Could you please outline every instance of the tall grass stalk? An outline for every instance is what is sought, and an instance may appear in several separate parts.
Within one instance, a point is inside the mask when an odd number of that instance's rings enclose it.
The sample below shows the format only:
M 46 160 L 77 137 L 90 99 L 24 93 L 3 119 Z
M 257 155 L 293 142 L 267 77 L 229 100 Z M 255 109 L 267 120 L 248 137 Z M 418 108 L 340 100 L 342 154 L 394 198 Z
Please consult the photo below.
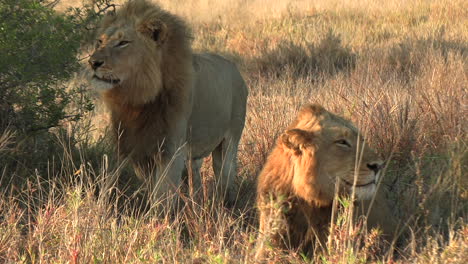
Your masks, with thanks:
M 105 128 L 110 117 L 97 99 L 94 115 L 56 131 L 59 152 L 46 152 L 41 144 L 31 144 L 27 150 L 8 132 L 0 135 L 0 263 L 252 263 L 256 262 L 258 226 L 254 203 L 256 178 L 279 133 L 290 123 L 303 103 L 319 103 L 359 125 L 373 148 L 388 162 L 379 189 L 390 203 L 391 215 L 400 222 L 399 241 L 394 241 L 394 252 L 385 245 L 377 230 L 366 231 L 365 222 L 352 220 L 348 202 L 337 200 L 336 213 L 330 233 L 328 251 L 308 259 L 300 253 L 274 250 L 269 263 L 464 263 L 468 257 L 467 105 L 468 75 L 468 2 L 461 0 L 406 1 L 400 0 L 376 1 L 296 1 L 282 0 L 226 1 L 196 0 L 187 2 L 160 0 L 163 6 L 187 19 L 193 29 L 194 50 L 219 52 L 238 63 L 250 89 L 246 124 L 239 152 L 239 201 L 235 208 L 225 208 L 208 193 L 216 185 L 208 157 L 202 167 L 204 195 L 202 199 L 195 198 L 192 192 L 180 191 L 185 206 L 178 215 L 149 213 L 144 205 L 144 188 L 134 181 L 133 171 L 115 156 L 114 147 Z M 48 164 L 38 163 L 34 153 L 46 153 Z M 261 238 L 263 247 L 269 248 L 268 237 Z

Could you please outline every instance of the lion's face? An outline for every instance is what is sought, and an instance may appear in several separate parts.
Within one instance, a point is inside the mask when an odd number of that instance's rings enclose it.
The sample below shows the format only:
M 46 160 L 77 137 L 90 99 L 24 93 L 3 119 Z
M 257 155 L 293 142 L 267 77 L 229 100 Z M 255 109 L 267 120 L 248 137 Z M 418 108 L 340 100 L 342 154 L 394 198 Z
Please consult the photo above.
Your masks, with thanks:
M 317 150 L 315 153 L 317 156 L 318 168 L 317 175 L 330 181 L 334 187 L 335 179 L 340 180 L 341 191 L 351 194 L 354 183 L 356 190 L 356 197 L 362 200 L 367 199 L 372 197 L 376 190 L 376 185 L 380 175 L 383 163 L 376 154 L 358 134 L 357 131 L 346 127 L 335 127 L 331 126 L 322 130 L 323 136 L 317 145 Z
M 137 64 L 141 59 L 138 52 L 134 51 L 138 46 L 138 39 L 135 33 L 128 29 L 109 28 L 101 34 L 96 41 L 95 49 L 89 60 L 89 64 L 93 72 L 92 81 L 96 89 L 105 91 L 111 89 L 128 79 Z
M 95 45 L 95 49 L 88 62 L 93 74 L 91 82 L 94 87 L 101 92 L 110 90 L 116 87 L 135 87 L 135 82 L 139 79 L 151 79 L 155 85 L 151 86 L 156 89 L 160 86 L 161 72 L 160 72 L 162 52 L 161 47 L 164 41 L 165 25 L 158 21 L 153 21 L 137 22 L 130 20 L 117 20 L 101 30 L 99 30 Z
M 183 21 L 148 1 L 129 1 L 115 12 L 108 12 L 100 23 L 96 34 L 95 49 L 89 58 L 89 67 L 91 71 L 91 83 L 93 87 L 102 93 L 104 100 L 117 101 L 124 104 L 139 106 L 152 102 L 164 89 L 176 87 L 186 90 L 192 81 L 192 52 L 190 42 L 190 31 Z
M 360 200 L 370 199 L 376 190 L 376 185 L 380 175 L 383 163 L 375 153 L 360 136 L 358 131 L 350 122 L 335 115 L 318 106 L 311 106 L 302 110 L 297 120 L 282 136 L 283 146 L 293 151 L 292 160 L 295 167 L 301 173 L 295 173 L 293 181 L 294 188 L 299 195 L 304 196 L 311 194 L 316 194 L 319 189 L 320 195 L 330 201 L 334 198 L 336 183 L 340 186 L 339 193 L 351 195 L 354 185 L 356 198 Z

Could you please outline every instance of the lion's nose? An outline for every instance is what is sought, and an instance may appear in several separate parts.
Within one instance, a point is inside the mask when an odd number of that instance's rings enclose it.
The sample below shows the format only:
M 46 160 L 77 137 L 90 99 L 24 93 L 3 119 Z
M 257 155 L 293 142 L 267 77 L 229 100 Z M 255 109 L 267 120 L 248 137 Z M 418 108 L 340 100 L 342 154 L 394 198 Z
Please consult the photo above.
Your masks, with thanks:
M 377 174 L 381 168 L 383 166 L 379 163 L 375 163 L 377 162 L 373 163 L 367 163 L 367 167 L 375 173 Z
M 93 70 L 95 70 L 104 64 L 104 61 L 98 60 L 96 60 L 90 59 L 89 62 L 90 65 Z

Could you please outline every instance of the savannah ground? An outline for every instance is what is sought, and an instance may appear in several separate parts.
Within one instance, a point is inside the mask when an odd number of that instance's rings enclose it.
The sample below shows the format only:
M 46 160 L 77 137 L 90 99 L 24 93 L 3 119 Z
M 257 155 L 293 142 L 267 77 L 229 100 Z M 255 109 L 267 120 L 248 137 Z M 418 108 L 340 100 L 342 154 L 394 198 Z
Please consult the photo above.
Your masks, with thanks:
M 277 136 L 293 118 L 301 105 L 315 102 L 354 121 L 366 135 L 369 142 L 389 162 L 381 188 L 386 190 L 393 216 L 404 228 L 396 253 L 379 249 L 380 238 L 376 232 L 365 233 L 357 226 L 351 230 L 347 229 L 348 218 L 345 210 L 338 219 L 328 252 L 308 259 L 295 252 L 273 252 L 269 263 L 464 263 L 468 257 L 468 135 L 468 1 L 459 0 L 407 1 L 399 0 L 325 1 L 258 0 L 248 1 L 209 0 L 179 1 L 161 0 L 162 6 L 186 19 L 193 28 L 193 46 L 196 51 L 210 51 L 220 53 L 237 62 L 250 89 L 246 124 L 239 152 L 239 202 L 234 209 L 226 209 L 207 195 L 201 205 L 190 201 L 190 192 L 182 192 L 188 206 L 176 217 L 157 217 L 150 211 L 139 210 L 136 194 L 138 184 L 130 181 L 132 171 L 116 159 L 107 133 L 108 115 L 96 97 L 95 112 L 76 123 L 63 123 L 63 129 L 57 129 L 56 144 L 61 147 L 48 153 L 47 162 L 34 163 L 37 159 L 33 154 L 42 144 L 28 146 L 29 155 L 19 156 L 15 152 L 21 143 L 15 140 L 14 131 L 0 135 L 0 156 L 15 155 L 15 166 L 0 166 L 0 263 L 253 263 L 256 259 L 257 216 L 253 203 L 256 178 Z M 206 191 L 213 184 L 209 157 L 202 169 Z M 78 73 L 69 86 L 84 82 Z M 69 4 L 66 0 L 58 9 Z M 85 46 L 82 54 L 90 51 Z

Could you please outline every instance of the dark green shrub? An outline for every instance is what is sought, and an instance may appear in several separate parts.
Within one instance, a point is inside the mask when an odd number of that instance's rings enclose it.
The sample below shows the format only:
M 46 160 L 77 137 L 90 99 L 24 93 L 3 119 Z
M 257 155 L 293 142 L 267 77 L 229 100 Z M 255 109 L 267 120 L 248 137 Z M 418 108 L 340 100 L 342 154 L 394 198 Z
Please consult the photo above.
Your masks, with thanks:
M 80 63 L 86 60 L 82 47 L 84 43 L 88 43 L 97 19 L 107 10 L 114 7 L 109 0 L 98 0 L 89 5 L 73 8 L 64 13 L 57 12 L 52 8 L 58 1 L 44 0 L 1 0 L 0 5 L 0 136 L 7 140 L 1 140 L 0 171 L 8 169 L 8 175 L 19 175 L 20 181 L 35 171 L 41 175 L 47 175 L 49 166 L 61 165 L 62 160 L 78 143 L 74 123 L 94 107 L 86 90 L 86 84 L 70 85 L 70 80 L 81 69 Z M 63 126 L 67 122 L 67 128 L 74 127 L 65 137 Z M 64 144 L 63 137 L 67 142 L 65 147 Z
M 79 66 L 77 55 L 83 34 L 76 16 L 60 14 L 36 1 L 32 0 L 4 0 L 0 5 L 0 132 L 7 126 L 26 133 L 45 129 L 59 125 L 59 121 L 67 118 L 76 119 L 80 117 L 81 110 L 91 108 L 89 103 L 80 106 L 79 111 L 65 112 L 66 108 L 77 94 L 84 92 L 79 89 L 65 89 L 64 83 Z

